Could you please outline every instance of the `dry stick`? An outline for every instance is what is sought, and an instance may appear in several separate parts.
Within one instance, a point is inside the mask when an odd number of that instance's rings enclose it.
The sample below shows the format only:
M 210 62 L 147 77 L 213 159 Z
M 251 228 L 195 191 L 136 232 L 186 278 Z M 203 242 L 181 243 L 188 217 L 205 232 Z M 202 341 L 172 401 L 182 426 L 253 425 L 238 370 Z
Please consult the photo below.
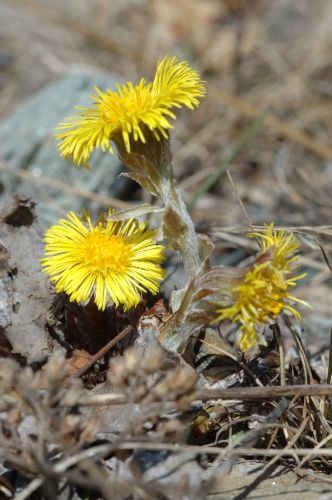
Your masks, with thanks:
M 326 380 L 326 383 L 329 384 L 331 383 L 332 369 L 332 329 L 331 327 L 330 336 L 329 354 L 328 363 L 328 368 Z M 324 398 L 323 405 L 323 413 L 324 417 L 329 419 L 330 418 L 331 408 L 328 398 Z
M 284 347 L 282 341 L 279 325 L 277 324 L 272 324 L 271 327 L 272 329 L 278 344 L 279 349 L 280 365 L 280 385 L 284 385 L 286 384 L 285 365 L 285 356 Z
M 132 207 L 132 204 L 126 202 L 112 197 L 106 196 L 77 187 L 71 184 L 68 184 L 50 177 L 42 176 L 38 177 L 34 176 L 29 172 L 23 169 L 15 169 L 1 159 L 0 164 L 0 171 L 3 171 L 15 177 L 37 184 L 61 190 L 61 191 L 80 196 L 83 198 L 88 199 L 108 208 L 112 206 L 116 208 L 124 209 L 128 209 Z
M 332 266 L 330 262 L 329 258 L 324 248 L 317 238 L 314 238 L 314 240 L 319 247 L 322 253 L 324 261 L 328 268 L 331 273 L 332 273 Z
M 102 445 L 97 445 L 83 450 L 74 455 L 69 456 L 64 458 L 53 465 L 53 473 L 60 474 L 64 472 L 69 468 L 72 467 L 81 461 L 91 458 L 94 458 L 98 456 L 102 456 L 108 453 L 118 447 L 117 445 L 116 447 L 112 444 L 100 444 Z
M 278 333 L 276 337 L 279 345 L 280 366 L 280 385 L 286 385 L 286 375 L 285 360 L 285 356 L 284 347 L 280 333 L 279 325 L 276 325 L 276 329 Z
M 298 439 L 300 437 L 306 426 L 310 417 L 307 416 L 303 421 L 301 425 L 295 434 L 285 447 L 280 451 L 282 452 L 287 449 L 291 449 L 294 445 Z M 269 461 L 264 467 L 262 471 L 262 473 L 281 458 L 282 457 L 277 455 Z M 299 463 L 299 461 L 297 458 L 297 462 Z
M 117 446 L 117 450 L 138 450 L 166 450 L 176 452 L 188 451 L 197 454 L 207 454 L 225 456 L 235 456 L 239 457 L 246 456 L 253 456 L 272 457 L 280 455 L 280 456 L 291 457 L 298 456 L 307 457 L 308 455 L 322 457 L 320 456 L 332 457 L 332 449 L 322 449 L 324 450 L 302 448 L 290 449 L 259 449 L 248 447 L 233 448 L 230 450 L 227 448 L 216 448 L 212 446 L 179 445 L 177 444 L 161 443 L 143 442 L 131 442 L 119 443 Z
M 291 397 L 295 396 L 300 397 L 314 397 L 326 395 L 332 395 L 332 385 L 328 384 L 309 384 L 305 385 L 289 385 L 279 386 L 257 387 L 238 387 L 225 389 L 207 390 L 200 391 L 200 399 L 205 400 L 215 399 L 234 400 L 252 401 L 259 400 L 272 399 L 284 397 Z
M 44 479 L 37 477 L 31 481 L 23 490 L 15 495 L 15 500 L 24 500 L 30 498 L 30 497 L 34 491 L 35 491 L 43 484 L 44 480 Z
M 264 418 L 264 422 L 261 424 L 245 433 L 245 434 L 239 441 L 231 442 L 231 436 L 229 436 L 227 449 L 230 453 L 234 448 L 238 448 L 240 446 L 254 446 L 267 429 L 269 429 L 274 425 L 275 421 L 279 420 L 288 409 L 289 403 L 286 398 L 282 398 L 278 403 L 274 409 Z M 230 455 L 228 461 L 230 467 L 235 461 L 235 457 Z
M 116 405 L 123 404 L 129 404 L 130 402 L 127 397 L 123 394 L 119 393 L 108 393 L 104 394 L 100 394 L 95 396 L 85 395 L 87 396 L 81 396 L 78 401 L 76 400 L 73 404 L 77 404 L 81 406 L 106 406 L 114 404 Z M 62 403 L 66 406 L 72 406 L 73 403 L 66 404 L 68 403 Z
M 248 431 L 240 440 L 240 442 L 236 442 L 234 446 L 236 447 L 243 446 L 254 446 L 259 438 L 263 435 L 266 430 L 270 429 L 272 425 L 274 425 L 276 421 L 280 420 L 281 418 L 288 409 L 289 405 L 289 401 L 283 397 L 277 404 L 273 410 L 265 417 L 263 422 L 258 426 Z M 232 442 L 228 445 L 228 449 L 231 449 L 233 446 Z
M 300 234 L 303 233 L 309 233 L 310 237 L 312 232 L 319 235 L 332 236 L 332 225 L 323 225 L 314 227 L 312 226 L 305 226 L 301 225 L 293 226 L 279 226 L 275 225 L 273 229 L 280 230 L 284 230 L 288 232 L 295 232 Z M 228 234 L 247 233 L 247 228 L 243 226 L 228 226 L 226 227 L 215 227 L 211 228 L 211 231 L 214 235 L 224 231 Z M 264 230 L 264 226 L 260 225 L 253 225 L 253 228 L 255 231 Z M 315 243 L 319 246 L 320 245 L 319 241 L 315 239 Z M 245 241 L 244 237 L 242 241 Z
M 331 327 L 330 338 L 329 356 L 328 372 L 327 375 L 327 383 L 329 384 L 331 383 L 332 369 L 332 329 Z
M 254 231 L 252 223 L 248 214 L 242 201 L 235 183 L 234 182 L 229 170 L 227 168 L 226 173 L 231 184 L 234 192 L 234 194 L 242 212 L 242 213 L 247 221 L 248 226 L 252 232 L 253 231 Z
M 100 359 L 113 347 L 121 340 L 125 337 L 130 333 L 134 331 L 134 328 L 130 325 L 129 325 L 118 334 L 92 357 L 86 365 L 76 371 L 72 376 L 77 378 L 81 376 L 85 373 Z
M 308 461 L 312 455 L 315 455 L 315 451 L 316 453 L 318 449 L 319 451 L 323 446 L 331 441 L 332 435 L 330 434 L 327 436 L 315 446 L 315 448 L 308 450 L 308 455 L 305 456 L 298 466 L 298 468 L 302 467 L 306 461 Z
M 287 327 L 291 333 L 295 342 L 299 348 L 300 354 L 301 359 L 304 371 L 306 383 L 315 384 L 313 377 L 310 364 L 307 358 L 302 340 L 287 314 L 283 313 L 283 318 Z
M 197 396 L 197 401 L 205 401 L 221 399 L 226 401 L 229 400 L 251 401 L 277 399 L 284 397 L 303 397 L 332 396 L 332 385 L 328 384 L 317 384 L 309 385 L 292 385 L 260 387 L 239 387 L 215 390 L 203 390 Z M 111 393 L 91 396 L 84 396 L 74 403 L 86 406 L 98 406 L 114 404 L 125 404 L 129 403 L 124 394 L 117 394 Z
M 271 436 L 269 442 L 267 446 L 267 449 L 271 449 L 274 442 L 276 438 L 277 434 L 279 430 L 278 426 L 277 428 L 276 426 L 272 431 Z
M 244 447 L 236 447 L 218 448 L 211 446 L 184 445 L 165 443 L 144 442 L 124 442 L 115 444 L 108 444 L 98 445 L 84 450 L 73 456 L 65 458 L 54 465 L 52 470 L 57 474 L 62 473 L 69 468 L 81 461 L 87 458 L 92 458 L 98 456 L 102 456 L 116 450 L 135 450 L 139 449 L 144 450 L 166 450 L 176 452 L 180 452 L 187 451 L 196 454 L 201 454 L 205 453 L 213 455 L 228 456 L 251 456 L 253 455 L 266 457 L 297 456 L 309 457 L 307 456 L 332 456 L 332 449 L 327 449 L 321 450 L 317 447 L 313 449 L 305 449 L 301 448 L 297 449 L 259 449 Z M 325 440 L 319 444 L 322 446 L 325 442 Z

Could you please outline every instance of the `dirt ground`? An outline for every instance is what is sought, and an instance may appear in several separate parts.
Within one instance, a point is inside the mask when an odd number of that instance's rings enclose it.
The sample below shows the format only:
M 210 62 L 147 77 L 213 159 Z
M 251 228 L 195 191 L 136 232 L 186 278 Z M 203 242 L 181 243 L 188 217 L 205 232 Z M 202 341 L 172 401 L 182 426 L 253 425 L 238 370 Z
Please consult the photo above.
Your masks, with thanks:
M 181 112 L 172 135 L 174 170 L 187 202 L 191 202 L 205 179 L 233 155 L 232 159 L 223 170 L 214 186 L 196 200 L 192 212 L 197 228 L 214 239 L 220 263 L 237 265 L 252 254 L 251 242 L 245 237 L 249 223 L 255 226 L 267 223 L 294 228 L 302 243 L 301 263 L 308 277 L 298 287 L 297 296 L 311 304 L 313 310 L 302 308 L 304 343 L 316 357 L 315 366 L 323 380 L 326 375 L 332 318 L 331 273 L 330 257 L 332 249 L 332 63 L 332 1 L 322 0 L 147 0 L 0 0 L 0 119 L 3 124 L 30 97 L 66 75 L 83 73 L 91 75 L 109 72 L 121 81 L 138 81 L 142 75 L 149 79 L 154 73 L 156 61 L 168 54 L 190 61 L 202 74 L 208 91 L 197 112 Z M 258 130 L 243 148 L 238 145 L 256 120 L 261 120 Z M 52 204 L 52 191 L 44 185 L 42 200 L 34 199 L 39 204 Z M 57 199 L 54 217 L 65 214 L 66 208 L 60 195 Z M 141 192 L 131 188 L 125 197 L 129 204 L 132 199 L 145 199 Z M 243 491 L 210 498 L 246 498 Z M 8 189 L 0 171 L 1 192 Z M 302 498 L 312 498 L 310 493 L 303 493 Z M 48 140 L 57 147 L 51 134 Z M 3 157 L 4 169 L 9 167 Z M 22 170 L 29 171 L 28 163 Z M 298 498 L 290 493 L 287 498 Z M 24 182 L 31 183 L 31 177 Z

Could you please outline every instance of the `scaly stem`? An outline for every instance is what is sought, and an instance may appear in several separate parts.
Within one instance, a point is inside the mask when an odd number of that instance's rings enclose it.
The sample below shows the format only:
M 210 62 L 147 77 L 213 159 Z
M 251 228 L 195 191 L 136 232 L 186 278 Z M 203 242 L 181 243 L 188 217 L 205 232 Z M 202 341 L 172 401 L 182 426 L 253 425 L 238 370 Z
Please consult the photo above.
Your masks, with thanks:
M 163 220 L 164 224 L 164 233 L 172 247 L 181 254 L 183 260 L 183 264 L 188 281 L 191 281 L 199 271 L 201 267 L 201 261 L 199 249 L 199 243 L 193 222 L 186 207 L 179 187 L 172 174 L 172 169 L 169 165 L 169 175 L 161 178 L 160 187 L 160 195 L 164 201 L 165 207 Z
M 146 144 L 139 141 L 134 142 L 130 154 L 126 149 L 121 136 L 114 138 L 119 152 L 119 157 L 130 169 L 129 176 L 138 182 L 142 187 L 163 200 L 165 207 L 163 218 L 163 226 L 164 234 L 171 248 L 180 253 L 182 257 L 188 283 L 194 278 L 201 269 L 202 263 L 199 241 L 194 225 L 183 199 L 179 188 L 173 175 L 169 140 L 163 139 L 157 140 L 150 131 L 146 130 L 144 134 L 146 139 Z

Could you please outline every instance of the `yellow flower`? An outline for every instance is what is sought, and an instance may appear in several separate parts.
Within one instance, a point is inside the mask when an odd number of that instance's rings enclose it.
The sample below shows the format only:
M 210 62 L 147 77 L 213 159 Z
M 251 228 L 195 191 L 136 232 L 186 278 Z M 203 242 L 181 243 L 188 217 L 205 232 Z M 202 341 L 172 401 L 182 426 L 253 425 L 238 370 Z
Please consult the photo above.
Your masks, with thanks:
M 297 281 L 305 276 L 304 274 L 293 277 L 288 277 L 296 265 L 297 255 L 299 244 L 295 236 L 291 233 L 287 234 L 284 230 L 278 231 L 273 229 L 273 223 L 261 233 L 257 232 L 248 234 L 249 236 L 258 238 L 262 246 L 253 265 L 248 268 L 243 279 L 232 288 L 231 293 L 233 300 L 231 305 L 218 310 L 218 320 L 229 319 L 233 322 L 240 322 L 240 347 L 243 351 L 253 346 L 257 341 L 259 337 L 258 331 L 270 320 L 274 320 L 283 310 L 288 311 L 300 320 L 301 314 L 290 304 L 294 302 L 307 304 L 289 293 L 291 287 L 296 285 Z
M 191 68 L 187 62 L 177 62 L 175 57 L 167 56 L 158 63 L 154 80 L 148 83 L 142 78 L 136 87 L 130 82 L 121 87 L 117 84 L 117 93 L 108 89 L 104 92 L 95 87 L 96 95 L 91 96 L 94 102 L 90 108 L 79 108 L 78 115 L 68 118 L 66 122 L 59 125 L 57 138 L 62 140 L 59 146 L 60 154 L 65 158 L 72 157 L 76 164 L 86 165 L 93 150 L 100 147 L 104 151 L 113 152 L 110 142 L 119 133 L 121 134 L 128 154 L 131 149 L 131 141 L 139 141 L 146 143 L 145 130 L 150 130 L 158 141 L 162 137 L 168 139 L 168 129 L 173 128 L 169 120 L 177 118 L 171 108 L 179 108 L 184 105 L 191 109 L 199 105 L 198 97 L 204 96 L 204 87 L 200 79 L 199 73 Z
M 148 228 L 144 223 L 139 225 L 135 219 L 130 219 L 126 221 L 108 221 L 104 215 L 94 226 L 89 215 L 81 218 L 71 211 L 66 219 L 62 219 L 55 225 L 48 229 L 45 235 L 45 258 L 40 260 L 44 271 L 54 283 L 58 292 L 66 292 L 69 296 L 70 300 L 85 303 L 93 297 L 98 309 L 103 310 L 111 300 L 117 307 L 121 304 L 127 309 L 138 304 L 142 292 L 151 291 L 154 295 L 159 291 L 159 282 L 163 277 L 164 273 L 159 264 L 163 261 L 163 246 L 154 243 L 155 231 Z
M 265 227 L 264 232 L 252 232 L 248 234 L 248 237 L 261 239 L 261 247 L 260 254 L 263 254 L 267 252 L 272 252 L 273 256 L 273 266 L 283 272 L 291 272 L 292 270 L 291 264 L 297 261 L 298 257 L 296 253 L 300 246 L 298 241 L 294 234 L 290 232 L 288 234 L 284 229 L 275 231 L 273 222 L 271 224 Z

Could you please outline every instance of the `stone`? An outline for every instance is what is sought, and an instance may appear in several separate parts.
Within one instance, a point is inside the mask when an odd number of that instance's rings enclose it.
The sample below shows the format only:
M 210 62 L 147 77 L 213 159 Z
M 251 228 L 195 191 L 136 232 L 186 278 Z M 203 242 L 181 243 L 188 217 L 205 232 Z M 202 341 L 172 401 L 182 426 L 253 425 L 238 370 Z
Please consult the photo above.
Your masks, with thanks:
M 220 473 L 218 478 L 218 469 L 215 471 L 216 479 L 214 487 L 208 498 L 212 500 L 270 499 L 297 500 L 310 500 L 314 498 L 331 498 L 331 496 L 324 497 L 326 494 L 330 494 L 331 487 L 329 483 L 329 476 L 321 473 L 308 470 L 305 474 L 302 468 L 302 477 L 289 467 L 276 464 L 270 465 L 265 471 L 266 462 L 261 461 L 239 459 L 234 465 L 230 473 L 225 475 Z
M 99 204 L 83 198 L 74 193 L 63 191 L 50 183 L 46 186 L 38 182 L 38 177 L 44 176 L 64 182 L 68 186 L 74 186 L 87 191 L 93 191 L 106 196 L 121 198 L 127 191 L 131 181 L 118 175 L 123 169 L 116 155 L 96 151 L 91 159 L 92 172 L 76 166 L 60 157 L 54 135 L 56 127 L 65 117 L 72 116 L 74 106 L 89 106 L 91 102 L 90 96 L 94 91 L 95 84 L 103 89 L 114 87 L 116 79 L 113 75 L 106 73 L 98 73 L 93 75 L 83 74 L 71 74 L 48 85 L 19 105 L 15 111 L 0 122 L 0 159 L 12 169 L 21 169 L 30 173 L 30 179 L 23 179 L 4 171 L 1 175 L 1 184 L 0 205 L 4 205 L 15 191 L 23 198 L 31 198 L 37 202 L 37 214 L 42 225 L 49 226 L 70 210 L 91 209 L 93 216 L 100 208 Z
M 42 244 L 40 230 L 34 220 L 34 205 L 31 203 L 31 223 L 26 223 L 28 219 L 25 212 L 18 207 L 29 209 L 28 203 L 24 200 L 17 199 L 11 206 L 12 213 L 21 213 L 21 225 L 18 216 L 10 218 L 10 212 L 7 208 L 0 210 L 0 247 L 2 251 L 2 256 L 0 268 L 0 330 L 7 342 L 7 346 L 13 353 L 25 358 L 28 363 L 39 363 L 44 361 L 55 345 L 48 333 L 46 327 L 46 320 L 47 312 L 51 306 L 54 295 L 45 274 L 41 270 L 39 259 L 42 255 Z M 15 222 L 11 225 L 8 221 Z

